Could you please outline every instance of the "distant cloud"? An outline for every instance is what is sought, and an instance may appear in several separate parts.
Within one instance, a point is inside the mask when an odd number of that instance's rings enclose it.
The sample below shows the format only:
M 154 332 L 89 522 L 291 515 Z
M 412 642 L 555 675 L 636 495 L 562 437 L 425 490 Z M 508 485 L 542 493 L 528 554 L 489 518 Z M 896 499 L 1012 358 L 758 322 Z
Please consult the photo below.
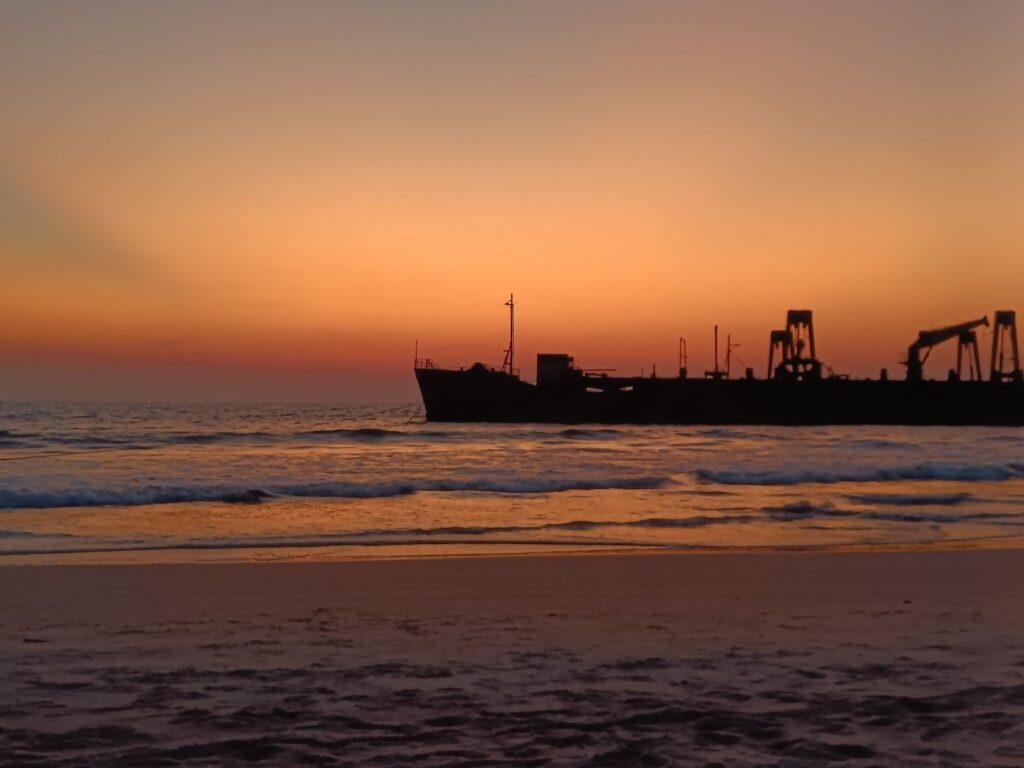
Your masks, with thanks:
M 34 271 L 70 271 L 101 280 L 133 283 L 152 280 L 153 275 L 142 262 L 86 223 L 78 220 L 25 185 L 18 182 L 0 170 L 0 265 Z
M 160 349 L 170 349 L 182 346 L 185 342 L 181 339 L 167 338 L 157 339 L 153 341 L 153 347 Z

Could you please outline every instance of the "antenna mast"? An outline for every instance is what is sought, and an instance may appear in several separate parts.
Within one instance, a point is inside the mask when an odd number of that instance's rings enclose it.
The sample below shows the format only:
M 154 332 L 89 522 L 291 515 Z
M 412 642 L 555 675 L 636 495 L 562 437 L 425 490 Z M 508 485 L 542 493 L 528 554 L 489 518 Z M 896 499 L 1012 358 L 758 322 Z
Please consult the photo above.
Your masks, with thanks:
M 716 379 L 720 373 L 719 368 L 718 340 L 718 327 L 717 323 L 714 327 L 714 346 L 715 362 L 715 366 L 714 371 Z
M 738 359 L 740 358 L 734 354 L 733 350 L 739 347 L 740 343 L 733 344 L 731 341 L 731 333 L 727 338 L 727 347 L 726 366 L 725 377 L 728 379 L 731 375 L 731 360 L 734 356 Z M 741 364 L 742 360 L 740 360 Z
M 510 298 L 504 305 L 509 307 L 510 327 L 510 332 L 509 345 L 506 351 L 505 360 L 502 367 L 502 371 L 507 371 L 510 375 L 514 375 L 515 334 L 514 313 L 515 306 L 514 303 L 514 294 L 510 294 Z
M 731 336 L 727 342 L 727 349 L 726 362 L 727 368 L 725 372 L 721 371 L 719 364 L 719 354 L 718 335 L 719 325 L 714 325 L 714 360 L 715 362 L 713 371 L 705 371 L 705 379 L 719 380 L 723 378 L 728 378 L 729 353 L 729 348 L 731 345 Z

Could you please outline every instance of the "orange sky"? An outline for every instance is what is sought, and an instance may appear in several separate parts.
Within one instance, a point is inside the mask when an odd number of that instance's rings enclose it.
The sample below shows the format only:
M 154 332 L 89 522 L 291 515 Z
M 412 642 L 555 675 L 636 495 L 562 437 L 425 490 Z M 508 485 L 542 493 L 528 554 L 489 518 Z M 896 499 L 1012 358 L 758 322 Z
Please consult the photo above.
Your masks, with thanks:
M 674 370 L 678 336 L 687 336 L 693 372 L 712 366 L 712 324 L 740 341 L 739 357 L 763 375 L 769 332 L 793 305 L 815 309 L 820 356 L 839 371 L 866 376 L 884 365 L 899 376 L 896 356 L 920 329 L 960 322 L 1004 307 L 1024 310 L 1024 47 L 1024 5 L 1017 3 L 481 3 L 5 3 L 0 10 L 0 270 L 0 397 L 414 399 L 412 344 L 442 364 L 499 363 L 506 338 L 505 297 L 514 289 L 519 303 L 519 358 L 528 377 L 536 351 L 569 351 L 586 367 Z M 927 371 L 942 377 L 950 356 L 938 355 Z

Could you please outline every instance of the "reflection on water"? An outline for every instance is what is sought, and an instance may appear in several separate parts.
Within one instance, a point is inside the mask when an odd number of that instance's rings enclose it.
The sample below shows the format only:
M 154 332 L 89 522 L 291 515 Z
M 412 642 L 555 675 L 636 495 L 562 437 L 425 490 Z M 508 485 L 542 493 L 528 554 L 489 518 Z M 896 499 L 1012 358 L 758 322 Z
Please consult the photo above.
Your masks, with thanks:
M 749 428 L 426 424 L 417 418 L 418 406 L 259 405 L 7 404 L 0 413 L 0 562 L 131 562 L 346 557 L 388 557 L 622 549 L 927 545 L 939 543 L 1012 543 L 1024 533 L 1024 431 L 1012 428 L 886 427 Z

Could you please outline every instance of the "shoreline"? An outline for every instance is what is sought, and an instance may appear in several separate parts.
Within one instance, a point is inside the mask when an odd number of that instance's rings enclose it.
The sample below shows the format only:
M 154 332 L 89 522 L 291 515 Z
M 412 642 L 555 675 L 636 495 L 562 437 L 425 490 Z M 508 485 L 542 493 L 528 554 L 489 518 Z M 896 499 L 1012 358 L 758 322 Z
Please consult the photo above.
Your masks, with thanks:
M 500 550 L 480 552 L 463 551 L 400 553 L 383 556 L 373 553 L 381 548 L 408 549 L 418 545 L 372 544 L 363 543 L 357 546 L 311 544 L 307 546 L 267 547 L 208 547 L 204 546 L 128 547 L 117 549 L 20 552 L 0 553 L 0 572 L 8 568 L 33 567 L 136 567 L 182 565 L 250 565 L 457 560 L 461 559 L 638 557 L 735 556 L 783 554 L 926 553 L 977 551 L 1024 551 L 1024 536 L 1007 535 L 998 537 L 986 536 L 920 543 L 838 544 L 811 545 L 747 546 L 598 545 L 591 547 L 558 549 L 554 548 L 517 551 Z M 169 560 L 123 559 L 160 552 L 173 553 L 264 553 L 265 557 L 246 559 L 173 559 Z M 359 551 L 364 548 L 365 554 L 335 552 L 343 548 Z M 66 558 L 67 562 L 52 562 L 52 558 Z M 310 550 L 323 550 L 311 555 Z M 483 548 L 474 543 L 473 548 Z

